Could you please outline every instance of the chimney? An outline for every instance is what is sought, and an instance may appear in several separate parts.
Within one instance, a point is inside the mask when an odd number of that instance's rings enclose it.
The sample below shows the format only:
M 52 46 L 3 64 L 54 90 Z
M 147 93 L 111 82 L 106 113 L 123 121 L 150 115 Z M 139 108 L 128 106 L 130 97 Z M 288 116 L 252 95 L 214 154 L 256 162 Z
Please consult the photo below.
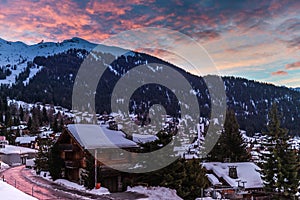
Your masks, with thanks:
M 229 177 L 234 178 L 232 179 L 237 179 L 238 178 L 237 173 L 237 166 L 228 166 L 229 170 Z

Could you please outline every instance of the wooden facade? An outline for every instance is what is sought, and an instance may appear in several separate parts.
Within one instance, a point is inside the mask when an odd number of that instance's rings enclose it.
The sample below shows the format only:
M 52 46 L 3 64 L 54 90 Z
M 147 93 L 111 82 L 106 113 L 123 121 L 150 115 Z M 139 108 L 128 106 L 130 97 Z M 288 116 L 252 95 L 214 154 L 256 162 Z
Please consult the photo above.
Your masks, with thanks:
M 95 150 L 91 149 L 89 151 L 85 151 L 86 149 L 76 138 L 67 127 L 63 129 L 62 133 L 58 139 L 57 142 L 60 148 L 60 156 L 64 161 L 64 167 L 62 171 L 63 178 L 76 183 L 83 184 L 83 181 L 81 177 L 82 172 L 86 169 L 86 160 L 89 155 L 86 155 L 87 153 L 94 154 Z M 110 192 L 115 192 L 122 191 L 124 188 L 122 184 L 128 177 L 126 174 L 108 167 L 106 165 L 118 165 L 126 163 L 132 159 L 129 154 L 124 155 L 120 153 L 118 148 L 105 148 L 97 151 L 97 158 L 100 158 L 106 162 L 100 162 L 99 159 L 97 161 L 97 167 L 100 168 L 102 180 L 101 182 L 101 186 L 108 188 Z

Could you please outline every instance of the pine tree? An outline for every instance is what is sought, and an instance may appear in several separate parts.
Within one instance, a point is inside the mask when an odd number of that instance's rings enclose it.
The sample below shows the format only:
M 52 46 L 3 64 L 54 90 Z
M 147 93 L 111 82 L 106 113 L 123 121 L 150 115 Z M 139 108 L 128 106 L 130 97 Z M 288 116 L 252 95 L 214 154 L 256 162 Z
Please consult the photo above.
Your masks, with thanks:
M 84 184 L 84 186 L 88 189 L 93 189 L 95 186 L 95 160 L 94 156 L 91 155 L 90 151 L 86 150 L 85 152 L 86 156 L 86 166 L 85 171 L 81 174 Z
M 42 121 L 44 124 L 48 124 L 49 120 L 48 118 L 48 114 L 46 109 L 47 108 L 43 107 L 42 112 Z
M 54 144 L 51 148 L 50 150 L 50 154 L 48 163 L 49 167 L 49 171 L 52 178 L 54 180 L 61 178 L 62 168 L 64 164 L 63 161 L 60 156 L 60 153 L 58 144 Z
M 53 143 L 51 140 L 44 140 L 40 138 L 37 139 L 39 148 L 38 151 L 35 161 L 36 172 L 37 170 L 38 174 L 40 171 L 48 171 L 49 169 L 49 163 L 50 149 L 52 147 Z
M 194 199 L 200 196 L 201 192 L 201 188 L 206 188 L 208 185 L 208 181 L 206 175 L 205 170 L 201 167 L 199 159 L 189 160 L 181 159 L 177 159 L 172 163 L 168 166 L 161 166 L 164 167 L 158 170 L 146 173 L 137 178 L 137 182 L 143 182 L 149 185 L 154 186 L 161 186 L 170 188 L 176 190 L 179 196 L 185 199 Z M 159 139 L 155 141 L 143 144 L 141 144 L 144 152 L 152 152 L 171 142 L 172 140 L 172 134 L 169 134 L 163 131 L 161 131 L 156 135 Z M 162 159 L 166 159 L 166 156 L 172 156 L 174 152 L 170 151 L 167 151 L 162 154 L 158 155 L 155 159 L 150 161 L 159 164 Z
M 246 150 L 246 145 L 244 142 L 239 130 L 239 125 L 236 118 L 235 114 L 233 110 L 228 110 L 226 114 L 226 116 L 223 130 L 219 139 L 216 145 L 207 158 L 211 161 L 217 161 L 222 162 L 226 159 L 230 159 L 230 161 L 235 162 L 243 162 L 249 160 L 249 155 L 247 151 Z
M 19 116 L 21 121 L 24 121 L 24 111 L 21 105 L 19 107 Z
M 268 118 L 267 132 L 264 133 L 267 137 L 265 144 L 265 151 L 262 152 L 262 161 L 263 159 L 261 175 L 264 181 L 265 189 L 268 192 L 275 194 L 275 198 L 283 199 L 284 198 L 291 199 L 296 194 L 298 185 L 298 172 L 299 160 L 298 162 L 296 151 L 292 149 L 288 142 L 288 130 L 281 128 L 280 119 L 277 108 L 277 105 L 274 103 L 269 113 Z

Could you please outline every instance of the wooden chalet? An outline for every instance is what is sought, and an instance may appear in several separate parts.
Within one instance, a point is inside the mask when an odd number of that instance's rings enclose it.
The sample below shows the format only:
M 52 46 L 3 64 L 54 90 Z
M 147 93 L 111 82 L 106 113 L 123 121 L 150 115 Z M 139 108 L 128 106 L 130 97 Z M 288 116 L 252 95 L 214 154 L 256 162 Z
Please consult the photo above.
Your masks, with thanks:
M 60 148 L 60 157 L 64 160 L 63 177 L 68 180 L 81 184 L 83 184 L 83 180 L 81 174 L 85 171 L 88 154 L 95 156 L 97 156 L 97 167 L 101 174 L 101 186 L 108 188 L 110 192 L 115 192 L 122 191 L 124 188 L 122 184 L 127 178 L 127 174 L 117 170 L 112 166 L 119 166 L 123 165 L 126 166 L 133 159 L 130 153 L 123 153 L 120 149 L 126 150 L 126 152 L 134 151 L 139 147 L 136 143 L 126 138 L 126 135 L 121 131 L 108 129 L 108 127 L 103 125 L 75 124 L 70 124 L 64 128 L 57 142 Z

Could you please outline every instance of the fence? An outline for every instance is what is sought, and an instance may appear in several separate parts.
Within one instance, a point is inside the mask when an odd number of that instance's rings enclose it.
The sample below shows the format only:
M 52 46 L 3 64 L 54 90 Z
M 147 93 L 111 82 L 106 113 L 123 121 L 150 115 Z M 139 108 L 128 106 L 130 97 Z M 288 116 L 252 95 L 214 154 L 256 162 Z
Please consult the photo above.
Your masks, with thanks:
M 7 176 L 7 177 L 3 175 L 1 178 L 2 180 L 10 185 L 23 192 L 29 195 L 39 199 L 40 200 L 47 200 L 54 199 L 50 197 L 42 198 L 46 196 L 48 196 L 43 194 L 43 191 L 41 191 L 41 187 L 33 186 L 29 185 L 31 186 L 26 185 L 26 182 L 19 181 L 11 176 Z

